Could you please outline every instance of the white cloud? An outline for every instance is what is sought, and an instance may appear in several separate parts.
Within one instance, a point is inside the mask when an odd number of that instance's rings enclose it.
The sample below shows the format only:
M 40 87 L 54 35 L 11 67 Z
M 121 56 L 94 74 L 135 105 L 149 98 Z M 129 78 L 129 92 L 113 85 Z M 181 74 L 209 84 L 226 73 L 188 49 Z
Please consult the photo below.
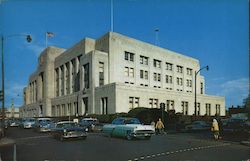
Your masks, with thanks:
M 226 98 L 226 103 L 228 106 L 235 105 L 241 105 L 243 100 L 243 99 L 247 97 L 249 92 L 249 79 L 247 78 L 240 78 L 242 79 L 233 80 L 225 82 L 222 84 L 217 87 L 219 87 L 217 91 L 220 91 L 216 94 L 218 95 L 225 96 Z

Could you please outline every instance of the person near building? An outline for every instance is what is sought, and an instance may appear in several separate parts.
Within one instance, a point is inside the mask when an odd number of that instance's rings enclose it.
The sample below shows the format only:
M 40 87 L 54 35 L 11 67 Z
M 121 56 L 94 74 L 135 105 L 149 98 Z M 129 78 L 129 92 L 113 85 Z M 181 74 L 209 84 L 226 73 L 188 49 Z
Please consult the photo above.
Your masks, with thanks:
M 156 132 L 156 134 L 163 134 L 164 130 L 164 125 L 160 118 L 159 119 L 157 122 L 155 126 Z
M 219 138 L 219 127 L 218 123 L 216 119 L 213 119 L 211 130 L 213 133 L 215 141 L 216 140 L 220 139 Z

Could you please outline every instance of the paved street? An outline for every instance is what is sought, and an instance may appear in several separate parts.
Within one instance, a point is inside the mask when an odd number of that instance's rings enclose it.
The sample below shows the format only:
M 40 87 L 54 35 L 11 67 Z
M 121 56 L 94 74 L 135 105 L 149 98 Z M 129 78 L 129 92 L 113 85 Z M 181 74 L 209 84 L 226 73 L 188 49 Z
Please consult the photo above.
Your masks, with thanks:
M 185 133 L 177 134 L 170 134 L 159 136 L 154 136 L 149 140 L 137 140 L 129 141 L 118 138 L 111 138 L 103 136 L 101 133 L 90 133 L 86 140 L 73 140 L 62 142 L 54 139 L 47 134 L 36 133 L 31 130 L 15 128 L 9 128 L 7 134 L 9 138 L 15 139 L 17 152 L 17 161 L 134 161 L 138 160 L 153 161 L 244 161 L 250 158 L 249 147 L 229 142 L 217 141 L 212 140 L 209 135 Z M 9 146 L 1 147 L 1 152 L 3 161 L 13 161 L 13 146 Z

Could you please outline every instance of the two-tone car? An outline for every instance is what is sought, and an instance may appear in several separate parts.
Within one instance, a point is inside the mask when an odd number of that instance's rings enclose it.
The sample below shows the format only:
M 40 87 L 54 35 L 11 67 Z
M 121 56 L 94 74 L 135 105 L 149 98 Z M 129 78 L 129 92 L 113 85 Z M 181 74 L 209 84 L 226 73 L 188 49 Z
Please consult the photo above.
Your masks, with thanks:
M 141 124 L 139 120 L 136 118 L 131 118 L 121 117 L 113 120 L 111 124 L 107 124 L 103 126 L 103 133 L 106 135 L 113 137 L 120 137 L 128 139 L 126 140 L 131 140 L 135 138 L 142 139 L 150 139 L 153 134 L 154 136 L 155 132 L 155 127 L 151 125 L 145 125 Z
M 54 121 L 50 118 L 38 118 L 35 123 L 34 128 L 35 131 L 40 132 L 50 132 L 52 128 L 56 127 L 55 126 L 55 125 Z
M 86 128 L 84 127 L 80 127 L 76 122 L 70 121 L 63 121 L 56 123 L 54 128 L 51 129 L 51 135 L 55 138 L 60 140 L 63 141 L 66 139 L 78 138 L 82 139 L 86 139 L 87 135 Z

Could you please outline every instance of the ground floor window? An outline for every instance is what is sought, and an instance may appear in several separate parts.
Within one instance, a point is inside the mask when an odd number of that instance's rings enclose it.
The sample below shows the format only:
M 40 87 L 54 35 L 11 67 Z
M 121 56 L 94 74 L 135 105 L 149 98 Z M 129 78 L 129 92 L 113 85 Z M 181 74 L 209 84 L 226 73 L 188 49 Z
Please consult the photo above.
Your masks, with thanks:
M 209 116 L 211 115 L 211 104 L 207 103 L 206 104 L 206 115 Z
M 104 114 L 108 114 L 108 97 L 105 97 L 101 98 L 101 113 Z
M 83 111 L 85 108 L 85 113 L 83 114 L 88 114 L 88 98 L 86 97 L 82 99 L 82 103 L 83 107 L 82 105 Z
M 218 104 L 216 104 L 216 115 L 220 115 L 220 105 Z
M 166 104 L 167 111 L 172 110 L 174 110 L 174 100 L 168 100 L 167 99 Z
M 188 115 L 188 102 L 182 101 L 181 103 L 183 115 Z

